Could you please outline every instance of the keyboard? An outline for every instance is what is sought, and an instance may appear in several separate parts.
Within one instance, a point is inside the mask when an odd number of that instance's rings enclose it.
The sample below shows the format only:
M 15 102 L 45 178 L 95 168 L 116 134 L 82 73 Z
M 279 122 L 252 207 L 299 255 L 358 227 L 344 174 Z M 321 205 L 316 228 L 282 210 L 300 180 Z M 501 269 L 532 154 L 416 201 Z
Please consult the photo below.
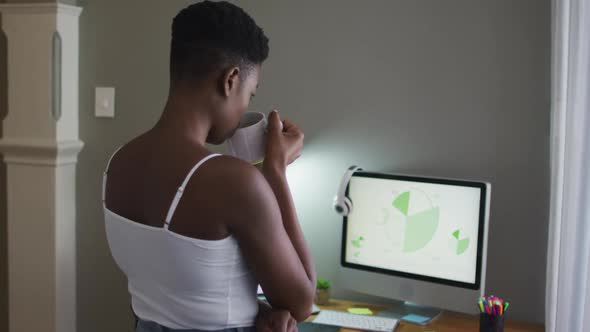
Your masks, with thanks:
M 392 332 L 398 323 L 398 320 L 392 318 L 378 317 L 366 315 L 359 315 L 343 312 L 328 310 L 322 310 L 313 321 L 313 323 L 336 326 L 354 329 L 371 331 L 386 332 Z
M 312 315 L 315 314 L 319 313 L 321 310 L 316 304 L 312 304 Z

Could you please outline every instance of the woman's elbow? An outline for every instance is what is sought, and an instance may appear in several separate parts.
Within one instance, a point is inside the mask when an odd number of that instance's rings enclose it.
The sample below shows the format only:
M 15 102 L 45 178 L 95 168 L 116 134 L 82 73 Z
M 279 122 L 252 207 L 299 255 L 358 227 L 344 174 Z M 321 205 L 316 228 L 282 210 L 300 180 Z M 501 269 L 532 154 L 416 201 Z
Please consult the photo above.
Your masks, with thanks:
M 315 295 L 315 288 L 312 290 L 307 290 L 300 295 L 297 307 L 296 309 L 291 311 L 293 318 L 299 322 L 306 320 L 311 314 L 313 309 L 313 302 Z
M 291 314 L 296 321 L 299 322 L 305 321 L 311 314 L 312 312 L 312 307 L 311 305 L 309 306 L 304 308 L 300 308 L 300 309 L 296 311 L 292 311 Z

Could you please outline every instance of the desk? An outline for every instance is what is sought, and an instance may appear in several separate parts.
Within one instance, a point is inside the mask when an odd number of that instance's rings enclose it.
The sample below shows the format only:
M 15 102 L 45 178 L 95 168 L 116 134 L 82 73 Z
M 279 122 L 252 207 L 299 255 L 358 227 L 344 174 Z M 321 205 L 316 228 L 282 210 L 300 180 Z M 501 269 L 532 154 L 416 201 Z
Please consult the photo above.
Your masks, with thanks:
M 479 331 L 479 316 L 444 311 L 436 320 L 429 324 L 424 326 L 412 324 L 404 322 L 400 322 L 394 332 L 444 332 L 475 331 Z M 358 307 L 369 308 L 375 313 L 387 309 L 387 306 L 364 303 L 349 301 L 332 299 L 328 305 L 318 306 L 322 309 L 341 311 L 345 311 L 351 307 Z M 539 324 L 535 324 L 516 322 L 509 319 L 505 322 L 504 332 L 544 332 L 544 327 Z M 312 321 L 316 315 L 312 315 L 305 321 Z M 344 332 L 355 331 L 348 329 L 340 329 Z

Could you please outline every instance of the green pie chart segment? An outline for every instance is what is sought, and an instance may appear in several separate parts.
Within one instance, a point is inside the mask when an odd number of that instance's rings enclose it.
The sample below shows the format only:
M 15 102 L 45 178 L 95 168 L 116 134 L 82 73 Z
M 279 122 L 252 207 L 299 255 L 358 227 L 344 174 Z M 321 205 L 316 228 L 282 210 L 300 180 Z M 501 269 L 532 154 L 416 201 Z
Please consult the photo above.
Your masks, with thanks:
M 469 247 L 470 243 L 470 241 L 469 237 L 460 238 L 460 230 L 456 229 L 452 234 L 452 237 L 450 243 L 451 249 L 456 255 L 460 255 L 466 252 L 466 251 Z
M 433 238 L 438 226 L 440 213 L 438 206 L 424 211 L 408 216 L 406 220 L 403 249 L 404 252 L 414 252 L 425 247 Z M 408 197 L 409 199 L 409 192 Z
M 357 248 L 361 248 L 362 244 L 362 241 L 364 241 L 364 238 L 361 236 L 357 237 L 359 238 L 354 239 L 351 241 L 353 246 Z
M 409 205 L 410 201 L 410 192 L 408 191 L 401 194 L 393 201 L 392 205 L 396 208 L 405 216 L 409 215 L 408 214 Z
M 463 254 L 466 251 L 469 246 L 469 238 L 465 238 L 458 241 L 457 250 L 456 254 L 459 255 Z

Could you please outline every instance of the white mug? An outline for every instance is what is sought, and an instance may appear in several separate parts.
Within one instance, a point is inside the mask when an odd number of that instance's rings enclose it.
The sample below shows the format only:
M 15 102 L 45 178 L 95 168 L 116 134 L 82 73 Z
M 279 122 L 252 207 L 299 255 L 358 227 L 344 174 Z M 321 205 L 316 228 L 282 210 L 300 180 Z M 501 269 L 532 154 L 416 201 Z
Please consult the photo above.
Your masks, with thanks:
M 258 112 L 246 112 L 241 119 L 238 128 L 234 134 L 227 142 L 228 154 L 253 164 L 259 164 L 264 160 L 266 145 L 266 138 L 267 120 L 265 114 Z

